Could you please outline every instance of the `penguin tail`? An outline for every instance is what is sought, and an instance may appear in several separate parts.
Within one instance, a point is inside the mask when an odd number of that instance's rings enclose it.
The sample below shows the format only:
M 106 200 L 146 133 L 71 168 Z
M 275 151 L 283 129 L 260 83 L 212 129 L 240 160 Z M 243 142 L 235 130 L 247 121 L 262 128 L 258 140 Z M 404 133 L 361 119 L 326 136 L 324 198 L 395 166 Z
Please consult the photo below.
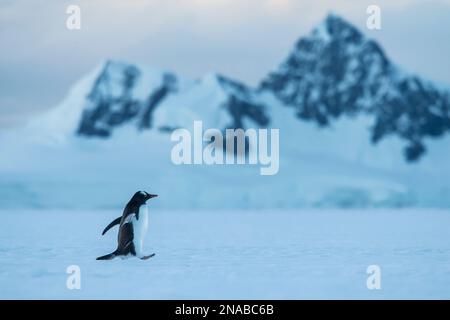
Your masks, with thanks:
M 115 258 L 116 256 L 115 252 L 111 253 L 103 256 L 97 257 L 96 260 L 110 260 Z

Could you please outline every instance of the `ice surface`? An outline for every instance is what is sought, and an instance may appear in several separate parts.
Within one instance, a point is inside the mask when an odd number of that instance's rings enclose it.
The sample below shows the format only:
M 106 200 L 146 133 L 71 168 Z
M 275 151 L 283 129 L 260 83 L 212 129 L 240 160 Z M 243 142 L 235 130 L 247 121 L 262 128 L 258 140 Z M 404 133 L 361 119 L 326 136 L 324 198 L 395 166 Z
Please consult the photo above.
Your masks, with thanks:
M 413 298 L 450 299 L 450 212 L 446 210 L 323 210 L 275 211 L 163 211 L 152 208 L 150 203 L 149 231 L 145 243 L 145 251 L 157 255 L 146 262 L 136 259 L 104 261 L 96 261 L 95 257 L 112 252 L 116 246 L 117 226 L 104 236 L 100 235 L 104 227 L 120 214 L 120 210 L 89 211 L 51 211 L 29 210 L 0 212 L 3 227 L 0 236 L 0 298 L 59 299 L 109 298 L 164 299 L 286 299 L 307 298 L 408 299 Z M 381 290 L 367 290 L 367 266 L 376 264 L 381 267 Z M 81 290 L 68 290 L 66 268 L 70 265 L 78 265 L 81 269 Z

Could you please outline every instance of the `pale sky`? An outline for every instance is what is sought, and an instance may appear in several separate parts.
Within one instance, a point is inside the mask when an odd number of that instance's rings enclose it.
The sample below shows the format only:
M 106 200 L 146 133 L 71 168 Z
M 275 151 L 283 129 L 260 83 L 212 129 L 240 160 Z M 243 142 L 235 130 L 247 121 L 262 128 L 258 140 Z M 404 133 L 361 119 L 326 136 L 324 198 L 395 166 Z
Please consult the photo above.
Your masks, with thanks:
M 46 0 L 0 0 L 0 128 L 20 124 L 34 115 L 56 106 L 66 95 L 71 85 L 105 59 L 117 59 L 167 69 L 188 77 L 196 78 L 207 72 L 220 72 L 255 86 L 270 70 L 275 69 L 287 55 L 299 37 L 306 34 L 331 11 L 354 23 L 367 36 L 377 39 L 390 58 L 402 68 L 444 85 L 450 87 L 450 0 L 392 0 L 388 1 L 316 0 L 301 1 L 297 0 L 85 0 L 78 1 Z M 366 8 L 373 3 L 381 7 L 382 29 L 378 31 L 366 29 Z M 72 3 L 81 7 L 81 30 L 71 31 L 66 28 L 66 7 Z

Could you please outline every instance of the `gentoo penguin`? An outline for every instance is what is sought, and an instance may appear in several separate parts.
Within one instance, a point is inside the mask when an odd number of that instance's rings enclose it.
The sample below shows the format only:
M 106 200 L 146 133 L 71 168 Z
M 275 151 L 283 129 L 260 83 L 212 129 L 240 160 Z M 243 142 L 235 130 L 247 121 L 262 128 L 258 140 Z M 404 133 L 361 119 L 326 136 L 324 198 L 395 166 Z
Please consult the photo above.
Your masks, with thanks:
M 97 260 L 109 260 L 114 258 L 117 256 L 125 257 L 129 255 L 136 256 L 144 260 L 154 256 L 156 254 L 144 255 L 143 250 L 143 242 L 148 226 L 148 209 L 145 201 L 158 196 L 142 191 L 137 191 L 126 205 L 122 217 L 119 217 L 113 221 L 106 227 L 102 233 L 103 236 L 109 229 L 118 224 L 120 224 L 118 236 L 118 247 L 114 252 L 104 256 L 98 257 Z

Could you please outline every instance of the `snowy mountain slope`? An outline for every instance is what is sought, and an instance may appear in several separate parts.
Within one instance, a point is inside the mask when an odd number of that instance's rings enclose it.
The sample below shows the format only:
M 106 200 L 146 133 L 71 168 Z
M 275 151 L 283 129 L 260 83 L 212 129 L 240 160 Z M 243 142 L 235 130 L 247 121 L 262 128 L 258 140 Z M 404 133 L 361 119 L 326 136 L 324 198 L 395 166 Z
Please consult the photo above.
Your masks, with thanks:
M 446 135 L 437 139 L 419 128 L 433 127 L 428 116 L 434 108 L 428 108 L 423 97 L 441 99 L 446 95 L 419 79 L 422 96 L 410 91 L 402 97 L 417 104 L 408 115 L 395 104 L 385 105 L 400 112 L 393 117 L 380 105 L 391 91 L 400 94 L 402 79 L 412 80 L 389 62 L 377 45 L 339 18 L 331 16 L 309 36 L 299 41 L 299 48 L 280 69 L 266 78 L 258 90 L 221 75 L 211 73 L 196 80 L 188 79 L 169 72 L 123 62 L 109 61 L 101 64 L 73 87 L 68 96 L 59 106 L 31 122 L 26 128 L 0 135 L 0 207 L 108 208 L 121 206 L 136 189 L 144 189 L 161 195 L 154 205 L 169 208 L 285 208 L 311 207 L 359 207 L 450 206 L 450 167 L 447 160 L 450 155 L 450 137 Z M 176 166 L 172 163 L 170 133 L 175 128 L 191 128 L 195 120 L 202 120 L 205 128 L 278 128 L 280 132 L 280 170 L 275 176 L 259 176 L 259 165 Z M 407 164 L 401 152 L 405 139 L 427 145 L 427 152 L 416 162 Z M 386 125 L 377 144 L 372 144 L 378 123 Z M 354 61 L 333 66 L 327 62 L 338 59 Z M 398 130 L 405 119 L 405 132 L 415 133 L 409 137 Z M 440 113 L 443 105 L 436 105 Z M 423 126 L 417 127 L 416 119 Z
M 243 118 L 248 117 L 257 124 L 268 125 L 268 119 L 264 113 L 264 106 L 256 101 L 254 91 L 243 84 L 227 78 L 221 75 L 211 74 L 197 80 L 187 80 L 168 72 L 159 72 L 143 67 L 112 61 L 107 61 L 97 77 L 90 92 L 86 96 L 85 107 L 76 133 L 85 136 L 109 137 L 117 127 L 127 124 L 131 124 L 140 130 L 153 129 L 168 131 L 180 127 L 187 127 L 195 120 L 201 119 L 212 127 L 226 128 L 243 127 Z
M 258 99 L 253 90 L 246 86 L 235 81 L 216 74 L 209 74 L 180 89 L 177 95 L 173 95 L 167 98 L 154 113 L 155 123 L 155 127 L 159 129 L 190 128 L 195 120 L 202 120 L 205 128 L 245 128 L 245 119 L 250 122 L 252 127 L 264 126 L 268 124 L 269 120 L 266 114 L 266 108 Z

